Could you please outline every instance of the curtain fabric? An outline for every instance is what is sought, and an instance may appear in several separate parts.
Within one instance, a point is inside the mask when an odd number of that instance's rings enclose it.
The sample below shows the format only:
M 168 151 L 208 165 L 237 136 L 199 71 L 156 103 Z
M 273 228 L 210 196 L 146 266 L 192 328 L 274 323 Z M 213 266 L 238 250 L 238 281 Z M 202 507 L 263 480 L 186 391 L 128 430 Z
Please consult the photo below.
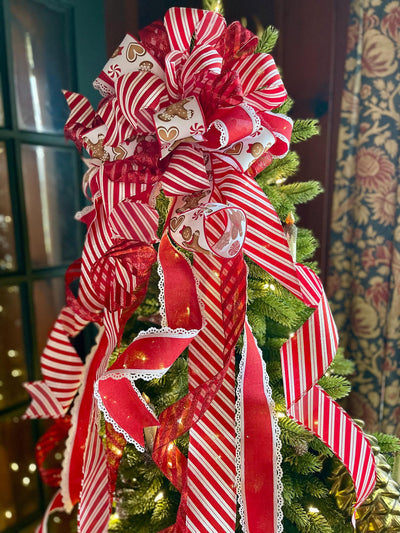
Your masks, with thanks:
M 365 421 L 367 429 L 400 435 L 400 191 L 399 168 L 400 84 L 400 2 L 380 0 L 352 0 L 348 36 L 338 147 L 337 169 L 335 174 L 331 228 L 328 294 L 346 354 L 356 362 L 356 370 L 352 380 L 353 389 L 345 405 L 352 415 Z

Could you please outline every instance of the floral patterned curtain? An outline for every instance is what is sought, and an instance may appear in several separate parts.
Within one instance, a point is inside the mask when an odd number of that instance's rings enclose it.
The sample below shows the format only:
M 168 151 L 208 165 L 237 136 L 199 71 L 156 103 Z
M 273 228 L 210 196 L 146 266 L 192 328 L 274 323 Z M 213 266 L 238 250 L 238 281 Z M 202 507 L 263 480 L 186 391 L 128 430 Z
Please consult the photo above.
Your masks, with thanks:
M 356 362 L 356 371 L 353 378 L 353 389 L 346 406 L 353 416 L 364 419 L 368 429 L 400 435 L 400 186 L 399 173 L 400 83 L 400 2 L 380 0 L 352 0 L 339 137 L 338 160 L 334 186 L 328 292 L 346 354 Z

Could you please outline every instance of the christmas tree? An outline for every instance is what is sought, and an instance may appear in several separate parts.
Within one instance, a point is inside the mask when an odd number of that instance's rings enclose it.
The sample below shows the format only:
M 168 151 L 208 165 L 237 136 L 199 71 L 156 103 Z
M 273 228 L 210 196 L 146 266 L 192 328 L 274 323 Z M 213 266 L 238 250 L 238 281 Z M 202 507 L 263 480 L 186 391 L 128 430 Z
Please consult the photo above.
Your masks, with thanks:
M 272 391 L 274 414 L 280 426 L 280 443 L 275 443 L 277 453 L 282 455 L 282 484 L 278 483 L 283 505 L 283 528 L 285 532 L 350 532 L 352 508 L 357 498 L 350 479 L 326 443 L 287 415 L 281 362 L 282 350 L 313 315 L 315 309 L 285 287 L 284 281 L 247 257 L 247 317 L 262 354 Z M 161 448 L 157 419 L 150 415 L 144 429 L 144 446 L 126 443 L 130 435 L 128 430 L 119 431 L 111 412 L 112 408 L 122 409 L 123 392 L 109 404 L 109 389 L 102 389 L 101 378 L 95 393 L 105 414 L 101 424 L 100 437 L 104 447 L 109 486 L 113 494 L 112 513 L 108 529 L 116 532 L 155 533 L 171 526 L 182 508 L 181 495 L 172 480 L 163 474 L 155 454 Z M 110 313 L 105 327 L 109 337 L 115 334 L 117 347 L 108 362 L 110 369 L 119 372 L 120 385 L 124 386 L 122 369 L 128 368 L 129 356 L 119 363 L 121 354 L 128 354 L 133 342 L 142 339 L 141 332 L 149 327 L 156 337 L 165 319 L 165 309 L 160 309 L 160 293 L 162 273 L 152 259 L 152 248 L 144 245 L 127 248 L 123 240 L 117 242 L 114 258 L 122 257 L 117 270 L 111 272 L 110 264 L 100 260 L 92 265 L 96 296 L 104 295 L 103 303 Z M 247 168 L 271 203 L 282 225 L 294 263 L 298 262 L 311 277 L 319 269 L 312 259 L 317 243 L 309 231 L 295 226 L 296 206 L 309 201 L 322 191 L 317 182 L 287 182 L 297 171 L 299 163 L 297 152 L 284 150 L 274 158 L 263 149 Z M 116 116 L 120 124 L 124 118 L 108 106 L 112 99 L 106 92 L 105 103 L 96 118 L 86 100 L 71 93 L 65 94 L 72 111 L 66 132 L 79 145 L 81 135 L 94 160 L 84 182 L 92 184 L 100 166 L 104 164 L 104 172 L 111 181 L 117 181 L 114 171 L 124 172 L 124 166 L 106 166 L 111 156 L 104 148 L 108 145 L 129 151 L 130 143 L 113 145 L 111 137 L 131 140 L 133 119 L 118 129 L 109 118 Z M 358 510 L 358 531 L 396 531 L 399 516 L 398 501 L 400 491 L 390 476 L 390 463 L 393 453 L 400 450 L 397 439 L 384 435 L 369 438 L 377 458 L 378 488 Z M 150 379 L 148 374 L 132 383 L 133 390 L 140 391 L 142 401 L 135 406 L 146 405 L 161 420 L 170 407 L 190 396 L 188 350 L 184 350 L 164 375 Z M 142 227 L 142 232 L 150 235 L 156 228 L 154 213 L 158 212 L 158 236 L 161 240 L 160 248 L 165 245 L 165 226 L 180 225 L 185 210 L 179 203 L 172 215 L 168 187 L 164 181 L 165 194 L 159 192 L 155 208 L 143 207 L 148 198 L 144 196 L 132 211 L 121 211 L 113 220 L 113 231 L 117 231 L 121 218 L 153 216 L 151 230 Z M 339 351 L 333 362 L 319 379 L 318 386 L 334 400 L 339 400 L 349 393 L 350 385 L 346 377 L 354 369 Z M 136 154 L 142 165 L 140 178 L 142 183 L 152 182 L 157 171 L 152 165 L 154 143 L 140 137 Z M 318 133 L 317 121 L 306 119 L 294 121 L 291 139 L 292 146 Z M 135 77 L 147 82 L 146 73 L 153 68 L 144 47 L 135 43 L 129 46 L 128 61 L 134 62 L 138 56 L 142 58 L 142 67 Z M 186 98 L 181 102 L 167 106 L 158 116 L 162 122 L 171 122 L 177 114 L 186 119 L 196 113 L 196 109 L 187 111 L 184 106 L 191 98 Z M 69 306 L 59 320 L 59 329 L 68 323 L 68 334 L 76 333 L 78 325 L 71 326 L 68 309 L 73 309 L 82 321 L 97 321 L 81 312 L 73 294 L 69 293 Z M 267 28 L 259 39 L 255 53 L 270 54 L 279 35 L 275 29 Z M 188 236 L 183 235 L 179 250 L 196 266 L 196 252 L 204 253 L 198 241 L 194 248 L 193 232 Z M 189 437 L 188 431 L 182 431 L 167 446 L 178 456 L 188 457 Z M 270 106 L 284 130 L 289 122 L 286 117 L 293 103 L 289 97 L 278 106 Z M 157 25 L 142 40 L 156 57 L 161 29 Z M 235 351 L 237 373 L 242 374 L 240 358 L 249 348 L 249 339 L 239 336 Z M 134 271 L 137 282 L 131 298 L 126 277 L 133 272 L 129 254 L 136 254 L 140 257 Z M 109 127 L 105 135 L 91 138 L 84 128 L 98 127 L 98 116 Z M 88 226 L 97 228 L 94 238 L 104 230 L 101 221 L 95 227 L 90 210 L 81 213 L 81 220 L 90 219 Z M 125 292 L 109 294 L 104 286 L 116 281 L 124 288 Z M 196 51 L 197 32 L 190 35 L 190 51 Z M 253 38 L 236 26 L 234 30 L 249 43 Z M 91 365 L 102 345 L 101 339 L 89 360 Z M 118 67 L 111 63 L 107 71 L 112 79 Z M 234 211 L 220 220 L 237 220 L 238 214 Z M 236 529 L 242 532 L 243 516 L 238 515 Z M 235 101 L 235 77 L 228 79 Z M 192 132 L 192 142 L 200 139 L 200 129 Z M 171 28 L 180 14 L 174 11 L 170 18 Z M 97 84 L 102 90 L 110 78 L 104 77 Z M 69 272 L 71 280 L 79 269 L 76 264 Z M 176 301 L 184 297 L 177 287 L 174 292 Z M 199 208 L 198 195 L 184 196 L 186 204 L 195 196 Z M 121 82 L 117 87 L 121 97 L 125 88 Z M 122 300 L 124 312 L 115 318 Z M 160 150 L 169 150 L 171 145 L 165 142 Z M 94 474 L 97 465 L 93 462 L 89 475 Z M 89 451 L 81 460 L 87 465 Z M 162 124 L 157 130 L 169 134 Z M 145 114 L 137 120 L 147 123 Z M 214 239 L 213 246 L 221 244 L 220 239 Z M 121 106 L 125 117 L 130 110 Z M 54 508 L 61 506 L 56 496 Z M 269 124 L 274 124 L 274 116 L 270 115 Z M 95 425 L 93 417 L 84 419 Z M 90 373 L 86 372 L 86 390 Z M 263 132 L 269 136 L 271 126 Z M 40 446 L 51 440 L 44 438 Z M 117 321 L 120 329 L 110 323 Z M 95 458 L 103 457 L 101 450 Z M 77 407 L 82 409 L 83 399 Z M 360 429 L 355 432 L 362 438 Z M 282 140 L 281 133 L 275 137 Z

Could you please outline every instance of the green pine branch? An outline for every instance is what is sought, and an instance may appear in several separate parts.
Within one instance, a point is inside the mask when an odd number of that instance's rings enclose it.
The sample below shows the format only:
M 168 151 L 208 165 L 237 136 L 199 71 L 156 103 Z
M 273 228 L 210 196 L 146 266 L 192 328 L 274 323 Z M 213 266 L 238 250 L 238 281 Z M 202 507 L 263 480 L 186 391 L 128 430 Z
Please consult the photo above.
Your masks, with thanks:
M 279 31 L 272 26 L 268 26 L 263 32 L 259 40 L 258 45 L 256 49 L 256 53 L 270 53 L 274 48 L 276 44 L 279 37 Z
M 300 162 L 298 154 L 295 152 L 290 151 L 285 157 L 274 159 L 272 163 L 257 176 L 257 181 L 261 187 L 286 181 L 290 177 L 296 174 L 299 168 Z
M 291 143 L 296 143 L 304 141 L 320 133 L 319 123 L 317 119 L 298 119 L 294 121 L 292 134 L 291 139 Z
M 323 375 L 317 383 L 335 400 L 337 400 L 346 397 L 350 393 L 351 389 L 351 385 L 349 381 L 343 376 L 331 375 Z
M 355 365 L 354 361 L 345 358 L 343 347 L 339 347 L 337 351 L 334 359 L 329 368 L 329 371 L 338 375 L 349 375 L 353 374 L 355 369 Z
M 323 189 L 320 182 L 314 180 L 310 180 L 305 182 L 297 182 L 289 184 L 281 185 L 278 190 L 283 195 L 295 205 L 300 204 L 306 203 L 310 201 L 323 192 Z

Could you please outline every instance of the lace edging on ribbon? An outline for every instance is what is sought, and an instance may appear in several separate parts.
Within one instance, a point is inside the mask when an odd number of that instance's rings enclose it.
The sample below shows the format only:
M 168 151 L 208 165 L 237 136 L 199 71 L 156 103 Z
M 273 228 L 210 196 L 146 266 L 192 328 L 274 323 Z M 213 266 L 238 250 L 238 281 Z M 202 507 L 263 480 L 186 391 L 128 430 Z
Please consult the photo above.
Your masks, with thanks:
M 272 390 L 270 384 L 265 362 L 263 359 L 261 351 L 256 342 L 260 356 L 263 370 L 263 377 L 264 393 L 270 407 L 272 416 L 272 426 L 274 434 L 275 452 L 276 461 L 274 465 L 276 469 L 276 479 L 277 499 L 276 503 L 277 521 L 277 530 L 273 533 L 283 533 L 283 513 L 282 509 L 283 505 L 283 484 L 282 479 L 283 473 L 281 465 L 282 461 L 280 431 L 278 420 L 275 409 L 275 403 L 272 397 Z M 243 385 L 246 357 L 246 333 L 244 330 L 244 340 L 237 380 L 236 392 L 235 415 L 236 451 L 236 483 L 238 507 L 240 518 L 240 523 L 244 533 L 249 533 L 246 526 L 245 511 L 241 487 L 241 473 L 242 469 L 241 452 L 241 406 L 240 401 L 243 391 Z

